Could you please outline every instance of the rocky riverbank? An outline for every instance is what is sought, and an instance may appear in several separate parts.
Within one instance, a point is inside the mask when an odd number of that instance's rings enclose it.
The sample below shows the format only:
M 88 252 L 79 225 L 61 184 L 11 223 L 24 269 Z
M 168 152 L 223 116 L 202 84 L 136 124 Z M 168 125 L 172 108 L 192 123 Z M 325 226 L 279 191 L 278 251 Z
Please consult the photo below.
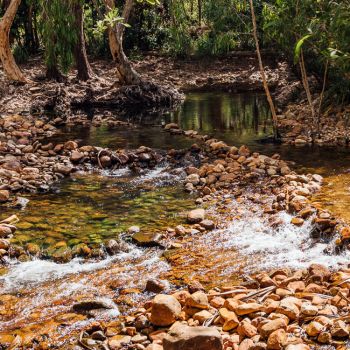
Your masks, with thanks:
M 345 346 L 350 333 L 349 322 L 349 269 L 344 269 L 333 273 L 321 265 L 313 264 L 308 269 L 293 271 L 281 268 L 271 272 L 248 277 L 241 284 L 212 289 L 207 291 L 198 283 L 194 283 L 186 288 L 167 294 L 156 294 L 154 298 L 132 313 L 118 321 L 107 323 L 96 323 L 82 333 L 76 349 L 90 349 L 105 348 L 114 350 L 121 349 L 173 350 L 177 349 L 190 350 L 268 350 L 306 350 L 323 346 Z M 154 292 L 159 293 L 164 287 L 161 283 L 152 282 Z
M 31 154 L 40 156 L 40 161 L 31 167 L 41 167 L 41 160 L 50 160 L 49 174 L 61 174 L 55 181 L 62 176 L 69 176 L 75 171 L 89 171 L 93 169 L 110 169 L 121 167 L 129 167 L 137 172 L 151 168 L 163 162 L 169 163 L 169 171 L 175 169 L 179 174 L 184 173 L 179 179 L 184 184 L 184 190 L 196 194 L 198 208 L 189 212 L 182 225 L 170 228 L 158 235 L 141 233 L 138 227 L 130 227 L 127 233 L 128 239 L 141 246 L 157 245 L 164 248 L 164 256 L 170 263 L 185 239 L 198 237 L 218 228 L 225 228 L 230 219 L 230 213 L 225 205 L 229 196 L 243 205 L 251 200 L 263 210 L 252 214 L 265 216 L 269 225 L 276 228 L 281 224 L 277 214 L 286 211 L 293 213 L 292 225 L 301 226 L 312 220 L 313 228 L 310 234 L 317 240 L 328 238 L 329 246 L 328 252 L 334 254 L 348 248 L 350 230 L 337 219 L 311 201 L 312 194 L 320 189 L 322 177 L 314 174 L 300 175 L 293 172 L 288 164 L 277 155 L 269 157 L 250 151 L 247 146 L 234 147 L 191 130 L 181 130 L 177 124 L 167 124 L 162 132 L 168 132 L 170 138 L 182 134 L 195 141 L 190 149 L 160 152 L 144 147 L 134 151 L 114 150 L 89 146 L 80 146 L 74 139 L 58 145 L 28 136 L 27 147 L 38 141 L 38 149 L 33 148 Z M 183 301 L 177 301 L 180 306 L 167 296 L 158 297 L 153 303 L 147 302 L 143 310 L 138 310 L 134 316 L 128 316 L 122 324 L 117 319 L 111 323 L 97 322 L 80 335 L 80 344 L 82 348 L 143 349 L 149 346 L 154 349 L 177 349 L 179 342 L 191 350 L 198 342 L 205 344 L 208 328 L 196 328 L 209 325 L 203 320 L 210 319 L 209 338 L 216 338 L 214 345 L 209 342 L 209 349 L 233 348 L 243 350 L 252 347 L 278 349 L 307 341 L 303 332 L 304 319 L 301 304 L 315 301 L 308 295 L 298 297 L 297 292 L 313 293 L 332 296 L 330 285 L 321 283 L 322 291 L 313 292 L 307 289 L 313 279 L 306 271 L 300 272 L 281 270 L 276 273 L 248 278 L 248 282 L 234 287 L 204 293 L 202 286 L 191 286 Z M 15 233 L 15 217 L 10 221 L 0 223 L 0 228 L 6 233 L 1 241 L 3 258 L 12 257 L 24 262 L 33 258 L 52 259 L 57 262 L 66 262 L 76 256 L 94 260 L 127 251 L 131 247 L 122 240 L 111 240 L 103 247 L 96 249 L 84 244 L 77 247 L 60 246 L 50 255 L 36 246 L 12 247 L 7 239 Z M 17 162 L 17 171 L 12 174 L 18 183 L 24 173 L 26 154 L 19 142 L 23 135 L 12 132 L 22 131 L 24 121 L 18 116 L 2 129 L 7 139 L 2 145 L 19 145 L 11 155 L 11 162 Z M 153 304 L 168 307 L 169 300 L 176 305 L 174 320 L 165 326 L 158 323 L 152 315 Z M 238 306 L 255 303 L 260 306 L 247 314 L 240 314 L 235 307 L 231 309 L 225 304 L 229 297 L 234 298 L 236 288 L 244 295 L 238 299 Z M 339 324 L 344 331 L 344 325 L 338 322 L 322 329 L 317 335 L 310 335 L 311 340 L 323 341 L 317 338 L 323 332 L 328 334 L 319 338 L 332 342 L 342 338 L 337 331 Z M 96 308 L 103 309 L 106 305 L 93 301 L 88 303 L 82 299 L 82 303 L 72 308 L 73 313 L 92 311 L 89 315 L 93 315 Z M 299 316 L 294 319 L 281 311 L 284 298 L 286 304 L 294 303 L 299 309 Z M 260 327 L 276 318 L 285 320 L 285 327 L 278 321 L 279 327 L 268 333 L 261 334 Z M 3 178 L 4 183 L 10 195 L 29 188 L 11 188 L 11 178 Z M 193 294 L 208 300 L 205 307 L 187 301 Z M 265 297 L 281 303 L 268 313 L 264 307 Z M 225 312 L 235 316 L 237 325 L 227 330 Z M 149 285 L 145 291 L 159 293 L 164 287 L 157 282 Z M 323 324 L 316 316 L 324 316 L 322 304 L 317 304 L 317 311 L 313 320 L 317 323 Z M 215 306 L 210 303 L 214 296 L 224 299 L 223 304 Z M 10 340 L 31 344 L 32 340 L 17 338 Z M 56 171 L 58 165 L 71 169 L 63 173 Z M 219 209 L 214 218 L 210 212 L 211 205 Z M 294 334 L 295 321 L 300 322 L 301 328 Z M 162 328 L 174 325 L 167 336 L 168 340 L 162 341 L 169 329 Z M 4 153 L 2 165 L 7 163 L 9 155 Z M 299 287 L 292 288 L 292 282 L 302 282 Z M 153 315 L 163 314 L 155 307 Z M 344 308 L 338 308 L 340 318 Z M 287 298 L 296 298 L 302 301 L 298 302 Z M 174 321 L 187 321 L 180 325 Z M 299 350 L 300 345 L 290 350 Z M 139 315 L 142 323 L 137 323 Z
M 277 212 L 286 211 L 293 214 L 292 225 L 302 226 L 304 222 L 312 220 L 313 228 L 309 235 L 317 239 L 328 237 L 327 253 L 334 254 L 348 248 L 350 236 L 350 229 L 340 220 L 333 217 L 331 213 L 311 203 L 310 199 L 314 193 L 320 190 L 322 177 L 316 174 L 300 175 L 293 172 L 285 161 L 281 160 L 278 153 L 271 157 L 251 152 L 245 145 L 238 148 L 200 134 L 193 130 L 181 130 L 177 124 L 167 124 L 163 130 L 173 135 L 183 135 L 196 141 L 188 150 L 170 150 L 166 153 L 159 152 L 143 146 L 133 151 L 113 150 L 86 145 L 81 147 L 73 140 L 57 144 L 51 142 L 41 143 L 39 137 L 50 136 L 57 131 L 55 124 L 63 122 L 58 120 L 49 123 L 19 116 L 13 116 L 2 119 L 1 125 L 3 138 L 0 174 L 2 184 L 0 188 L 1 201 L 7 205 L 18 207 L 25 206 L 28 200 L 17 193 L 36 191 L 48 191 L 53 183 L 78 171 L 86 172 L 92 169 L 114 169 L 126 167 L 137 173 L 164 163 L 169 165 L 168 172 L 176 168 L 179 174 L 185 169 L 184 191 L 200 194 L 195 203 L 200 207 L 189 216 L 188 223 L 193 225 L 188 228 L 181 227 L 171 228 L 163 234 L 156 233 L 148 234 L 131 228 L 130 233 L 134 242 L 142 246 L 157 245 L 167 248 L 170 244 L 173 236 L 197 231 L 201 232 L 215 228 L 214 223 L 204 217 L 207 203 L 219 203 L 228 193 L 242 201 L 252 200 L 260 205 L 264 214 L 268 217 L 271 226 L 276 228 L 282 223 L 278 218 Z M 26 247 L 12 246 L 7 240 L 15 233 L 4 226 L 1 237 L 3 241 L 1 255 L 3 260 L 9 257 L 25 261 L 32 258 L 51 258 L 58 262 L 66 262 L 77 256 L 88 258 L 102 258 L 109 254 L 115 254 L 129 249 L 124 241 L 111 240 L 103 247 L 90 247 L 84 243 L 74 247 L 60 246 L 44 251 L 35 244 L 30 244 Z M 108 121 L 111 127 L 126 127 L 122 122 Z
M 349 139 L 350 135 L 349 130 L 349 126 L 350 106 L 331 107 L 316 120 L 312 117 L 310 108 L 305 100 L 301 103 L 288 105 L 283 114 L 278 117 L 279 121 L 279 129 L 284 143 L 293 144 L 300 146 L 313 143 L 318 145 L 345 146 L 349 144 Z M 315 102 L 319 102 L 316 98 Z

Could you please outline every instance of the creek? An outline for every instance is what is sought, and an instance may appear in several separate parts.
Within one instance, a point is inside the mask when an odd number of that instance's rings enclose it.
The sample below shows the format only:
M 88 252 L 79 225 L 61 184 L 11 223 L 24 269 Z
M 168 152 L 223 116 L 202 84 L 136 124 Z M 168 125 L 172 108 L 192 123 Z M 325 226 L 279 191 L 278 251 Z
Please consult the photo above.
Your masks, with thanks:
M 201 234 L 183 240 L 181 248 L 165 259 L 160 248 L 141 248 L 128 241 L 129 251 L 98 261 L 84 261 L 77 258 L 61 265 L 50 260 L 14 261 L 0 270 L 0 344 L 20 336 L 29 343 L 36 337 L 38 343 L 46 341 L 47 336 L 53 344 L 62 344 L 93 320 L 72 312 L 71 308 L 74 303 L 89 298 L 113 301 L 117 308 L 110 314 L 97 315 L 96 319 L 114 317 L 134 307 L 150 295 L 142 292 L 147 280 L 154 277 L 166 280 L 177 286 L 196 279 L 208 286 L 235 282 L 244 273 L 284 266 L 294 268 L 307 266 L 310 262 L 319 262 L 334 267 L 349 260 L 349 255 L 329 256 L 324 253 L 326 242 L 314 242 L 310 237 L 311 224 L 307 223 L 301 228 L 290 224 L 290 215 L 281 213 L 282 226 L 276 230 L 269 227 L 261 214 L 261 208 L 252 202 L 241 203 L 228 196 L 224 207 L 211 206 L 207 209 L 214 220 L 220 215 L 225 214 L 228 226 L 205 235 Z M 50 193 L 28 196 L 29 202 L 25 208 L 16 212 L 20 220 L 13 242 L 22 246 L 33 243 L 45 249 L 60 246 L 71 247 L 80 243 L 100 244 L 124 234 L 128 227 L 135 225 L 148 232 L 163 232 L 168 228 L 184 223 L 186 212 L 195 207 L 194 196 L 184 192 L 181 181 L 183 174 L 167 172 L 167 163 L 137 176 L 125 169 L 107 172 L 92 170 L 87 174 L 78 174 L 55 185 Z M 225 93 L 189 93 L 183 105 L 175 112 L 138 118 L 124 118 L 137 126 L 112 129 L 105 127 L 66 127 L 52 139 L 56 142 L 77 139 L 81 144 L 117 148 L 135 149 L 142 145 L 162 150 L 187 148 L 194 143 L 193 139 L 162 132 L 160 126 L 174 121 L 183 128 L 197 130 L 233 145 L 246 144 L 251 150 L 268 155 L 279 153 L 282 159 L 293 162 L 293 168 L 299 172 L 319 173 L 325 177 L 325 187 L 314 199 L 344 219 L 350 220 L 348 208 L 350 176 L 347 171 L 350 166 L 350 153 L 348 149 L 306 146 L 300 147 L 267 143 L 265 138 L 271 134 L 270 116 L 264 97 L 259 95 L 233 95 Z M 13 214 L 14 210 L 6 209 L 1 212 L 1 219 Z

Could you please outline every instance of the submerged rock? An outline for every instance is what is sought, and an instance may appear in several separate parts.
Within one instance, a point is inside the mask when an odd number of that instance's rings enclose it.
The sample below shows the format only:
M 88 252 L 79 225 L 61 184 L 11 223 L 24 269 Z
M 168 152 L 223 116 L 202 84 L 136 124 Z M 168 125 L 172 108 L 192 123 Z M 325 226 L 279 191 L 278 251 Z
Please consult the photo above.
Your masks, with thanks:
M 77 303 L 73 305 L 72 310 L 78 313 L 86 313 L 92 310 L 101 309 L 109 309 L 107 310 L 115 309 L 116 307 L 114 303 L 110 301 L 106 300 L 96 299 L 88 299 L 90 300 L 85 300 Z
M 134 240 L 135 242 L 135 243 L 141 246 L 158 246 L 160 245 L 160 241 L 162 237 L 162 235 L 161 234 L 156 232 L 154 233 L 148 233 L 138 232 L 132 235 L 133 242 Z
M 16 201 L 14 205 L 14 207 L 22 209 L 25 209 L 28 203 L 29 203 L 29 199 L 28 199 L 24 197 L 17 197 Z
M 161 292 L 167 288 L 167 284 L 163 281 L 154 279 L 149 279 L 146 284 L 145 291 L 150 292 L 156 293 L 160 293 Z

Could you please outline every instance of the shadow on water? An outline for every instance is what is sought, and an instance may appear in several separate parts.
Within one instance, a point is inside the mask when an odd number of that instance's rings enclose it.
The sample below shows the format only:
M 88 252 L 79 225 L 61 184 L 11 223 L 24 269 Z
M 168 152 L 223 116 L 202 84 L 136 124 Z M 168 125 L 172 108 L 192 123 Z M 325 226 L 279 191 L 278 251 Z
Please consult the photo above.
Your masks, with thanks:
M 268 155 L 279 153 L 281 158 L 295 163 L 295 169 L 301 172 L 316 172 L 326 176 L 345 171 L 350 167 L 350 152 L 348 147 L 303 146 L 299 147 L 268 142 L 272 135 L 272 126 L 270 112 L 264 95 L 258 94 L 233 94 L 221 92 L 198 92 L 187 94 L 184 102 L 177 110 L 170 112 L 160 111 L 146 114 L 142 113 L 124 114 L 120 115 L 116 112 L 113 116 L 119 119 L 133 123 L 135 127 L 125 127 L 110 130 L 107 126 L 97 127 L 66 127 L 59 136 L 55 137 L 54 141 L 60 142 L 70 139 L 80 139 L 82 143 L 104 147 L 117 148 L 136 148 L 142 145 L 159 149 L 167 150 L 171 148 L 186 148 L 196 142 L 181 135 L 173 136 L 163 132 L 160 126 L 172 122 L 177 123 L 184 129 L 192 129 L 224 141 L 231 145 L 239 146 L 243 144 L 247 145 L 251 150 Z M 90 111 L 90 118 L 94 112 Z M 103 115 L 102 111 L 96 112 Z

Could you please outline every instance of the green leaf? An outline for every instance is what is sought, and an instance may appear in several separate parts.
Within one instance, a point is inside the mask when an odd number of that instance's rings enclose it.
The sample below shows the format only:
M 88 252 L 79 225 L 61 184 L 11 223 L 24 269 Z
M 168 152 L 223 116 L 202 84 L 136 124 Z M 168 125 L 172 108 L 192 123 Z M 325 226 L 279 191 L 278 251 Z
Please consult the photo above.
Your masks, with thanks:
M 312 35 L 313 34 L 309 34 L 302 37 L 297 43 L 294 52 L 294 63 L 296 64 L 299 60 L 300 55 L 302 47 L 306 40 L 310 38 Z

